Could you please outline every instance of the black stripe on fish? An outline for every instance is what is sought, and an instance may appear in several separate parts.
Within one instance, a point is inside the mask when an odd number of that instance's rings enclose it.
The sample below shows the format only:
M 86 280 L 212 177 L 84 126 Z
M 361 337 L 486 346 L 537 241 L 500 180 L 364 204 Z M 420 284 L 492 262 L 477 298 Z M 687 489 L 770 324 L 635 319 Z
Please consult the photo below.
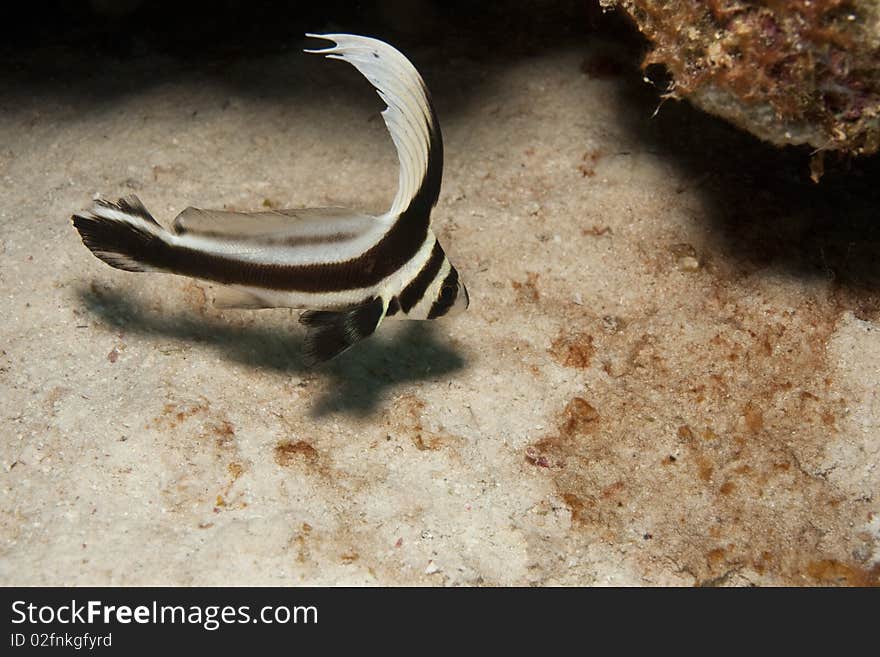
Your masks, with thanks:
M 443 282 L 438 297 L 434 302 L 431 307 L 427 317 L 430 320 L 445 315 L 453 305 L 455 303 L 458 292 L 459 283 L 457 270 L 452 267 Z
M 408 313 L 421 299 L 441 268 L 445 257 L 442 247 L 435 241 L 430 257 L 420 271 L 404 289 L 399 296 L 400 306 L 404 313 Z
M 242 260 L 230 255 L 214 254 L 190 247 L 166 244 L 166 248 L 152 256 L 152 264 L 178 274 L 186 275 L 225 284 L 254 286 L 277 290 L 317 293 L 342 291 L 374 286 L 405 265 L 421 248 L 427 236 L 427 220 L 420 225 L 413 221 L 408 222 L 400 218 L 377 244 L 362 254 L 348 261 L 302 265 L 283 265 Z
M 343 311 L 307 311 L 302 314 L 299 321 L 307 327 L 304 349 L 306 363 L 312 365 L 328 360 L 347 350 L 356 343 L 371 335 L 377 328 L 383 316 L 384 304 L 382 298 L 374 297 L 365 303 Z
M 148 233 L 136 224 L 93 215 L 74 215 L 73 220 L 85 243 L 97 256 L 112 266 L 131 271 L 161 270 L 229 285 L 244 285 L 276 290 L 310 292 L 314 293 L 342 291 L 374 286 L 405 265 L 421 248 L 427 236 L 427 222 L 397 220 L 379 242 L 359 256 L 344 262 L 301 265 L 283 265 L 243 260 L 230 255 L 215 254 L 191 247 L 172 244 L 164 238 L 168 233 L 158 225 L 156 234 Z M 116 252 L 124 254 L 126 258 L 104 257 Z M 117 205 L 107 203 L 106 207 L 122 211 Z
M 444 155 L 442 135 L 429 91 L 419 76 L 419 82 L 427 103 L 426 114 L 428 134 L 426 171 L 415 194 L 381 239 L 373 247 L 348 261 L 299 265 L 247 261 L 230 254 L 217 254 L 172 243 L 166 239 L 164 230 L 142 248 L 134 249 L 130 256 L 144 265 L 140 269 L 158 269 L 224 284 L 260 287 L 274 290 L 312 293 L 335 292 L 375 286 L 405 265 L 419 251 L 428 235 L 431 211 L 437 201 L 441 186 Z M 135 198 L 106 205 L 148 221 L 155 222 L 140 202 Z M 107 240 L 112 240 L 111 233 L 120 240 L 120 246 L 130 245 L 136 238 L 124 235 L 121 228 L 106 234 Z M 138 271 L 129 259 L 103 258 L 110 265 Z M 405 312 L 419 299 L 401 298 L 401 306 Z M 104 243 L 107 252 L 112 252 L 113 243 Z

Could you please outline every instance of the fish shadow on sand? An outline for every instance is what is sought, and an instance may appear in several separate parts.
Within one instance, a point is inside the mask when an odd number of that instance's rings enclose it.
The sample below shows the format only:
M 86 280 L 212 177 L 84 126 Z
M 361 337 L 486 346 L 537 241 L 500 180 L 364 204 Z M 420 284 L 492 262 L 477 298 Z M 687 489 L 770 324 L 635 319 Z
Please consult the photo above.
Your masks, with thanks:
M 344 413 L 362 417 L 375 413 L 392 388 L 448 375 L 464 368 L 467 362 L 457 351 L 437 339 L 434 327 L 427 321 L 408 321 L 391 339 L 382 335 L 372 336 L 330 362 L 313 367 L 306 365 L 302 357 L 303 331 L 293 317 L 274 318 L 251 326 L 210 316 L 199 316 L 183 311 L 168 313 L 153 311 L 124 292 L 93 286 L 77 290 L 78 298 L 90 313 L 99 317 L 104 324 L 114 329 L 145 336 L 158 336 L 214 348 L 225 357 L 253 368 L 298 375 L 308 379 L 328 378 L 325 392 L 319 395 L 311 411 L 313 416 L 319 417 L 335 413 Z

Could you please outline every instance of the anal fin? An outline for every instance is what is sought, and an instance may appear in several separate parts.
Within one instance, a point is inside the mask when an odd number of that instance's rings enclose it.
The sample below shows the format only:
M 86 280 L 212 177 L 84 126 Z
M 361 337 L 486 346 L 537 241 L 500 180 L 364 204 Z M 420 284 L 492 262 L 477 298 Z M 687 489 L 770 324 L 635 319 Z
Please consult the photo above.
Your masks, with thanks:
M 218 286 L 213 288 L 212 304 L 215 308 L 222 309 L 259 309 L 275 307 L 257 295 L 247 291 L 231 287 L 223 286 Z
M 370 336 L 378 327 L 385 313 L 386 305 L 381 297 L 374 297 L 365 303 L 345 310 L 337 311 L 306 311 L 300 317 L 300 322 L 307 327 L 304 349 L 307 364 L 312 365 L 328 360 L 342 353 L 358 342 Z

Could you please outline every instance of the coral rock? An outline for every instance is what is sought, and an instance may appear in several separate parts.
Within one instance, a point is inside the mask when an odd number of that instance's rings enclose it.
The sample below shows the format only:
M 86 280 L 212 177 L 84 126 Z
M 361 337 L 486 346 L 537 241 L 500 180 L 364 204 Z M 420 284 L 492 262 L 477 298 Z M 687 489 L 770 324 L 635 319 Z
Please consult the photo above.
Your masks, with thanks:
M 880 5 L 874 0 L 801 0 L 756 2 L 740 0 L 600 0 L 604 8 L 619 6 L 631 17 L 653 46 L 642 65 L 663 64 L 674 78 L 669 96 L 686 98 L 696 106 L 721 117 L 776 145 L 807 144 L 819 149 L 856 154 L 875 153 L 880 145 Z

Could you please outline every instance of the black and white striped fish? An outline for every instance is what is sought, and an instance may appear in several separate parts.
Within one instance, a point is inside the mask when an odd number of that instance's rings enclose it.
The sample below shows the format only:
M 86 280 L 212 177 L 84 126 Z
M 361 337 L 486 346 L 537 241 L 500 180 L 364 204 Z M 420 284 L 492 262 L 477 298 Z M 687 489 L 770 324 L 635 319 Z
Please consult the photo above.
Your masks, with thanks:
M 113 267 L 129 271 L 167 272 L 230 286 L 233 293 L 217 306 L 251 308 L 285 307 L 307 309 L 299 320 L 307 327 L 306 358 L 313 363 L 332 358 L 373 333 L 384 318 L 434 319 L 468 308 L 468 293 L 430 228 L 430 215 L 440 192 L 443 163 L 442 135 L 427 88 L 415 67 L 398 51 L 380 40 L 348 34 L 307 35 L 336 43 L 322 50 L 306 50 L 350 63 L 368 79 L 388 107 L 382 113 L 399 158 L 399 186 L 389 211 L 377 217 L 342 208 L 317 208 L 245 213 L 187 208 L 174 219 L 172 232 L 162 227 L 134 195 L 113 203 L 101 200 L 71 218 L 85 245 L 99 258 Z

